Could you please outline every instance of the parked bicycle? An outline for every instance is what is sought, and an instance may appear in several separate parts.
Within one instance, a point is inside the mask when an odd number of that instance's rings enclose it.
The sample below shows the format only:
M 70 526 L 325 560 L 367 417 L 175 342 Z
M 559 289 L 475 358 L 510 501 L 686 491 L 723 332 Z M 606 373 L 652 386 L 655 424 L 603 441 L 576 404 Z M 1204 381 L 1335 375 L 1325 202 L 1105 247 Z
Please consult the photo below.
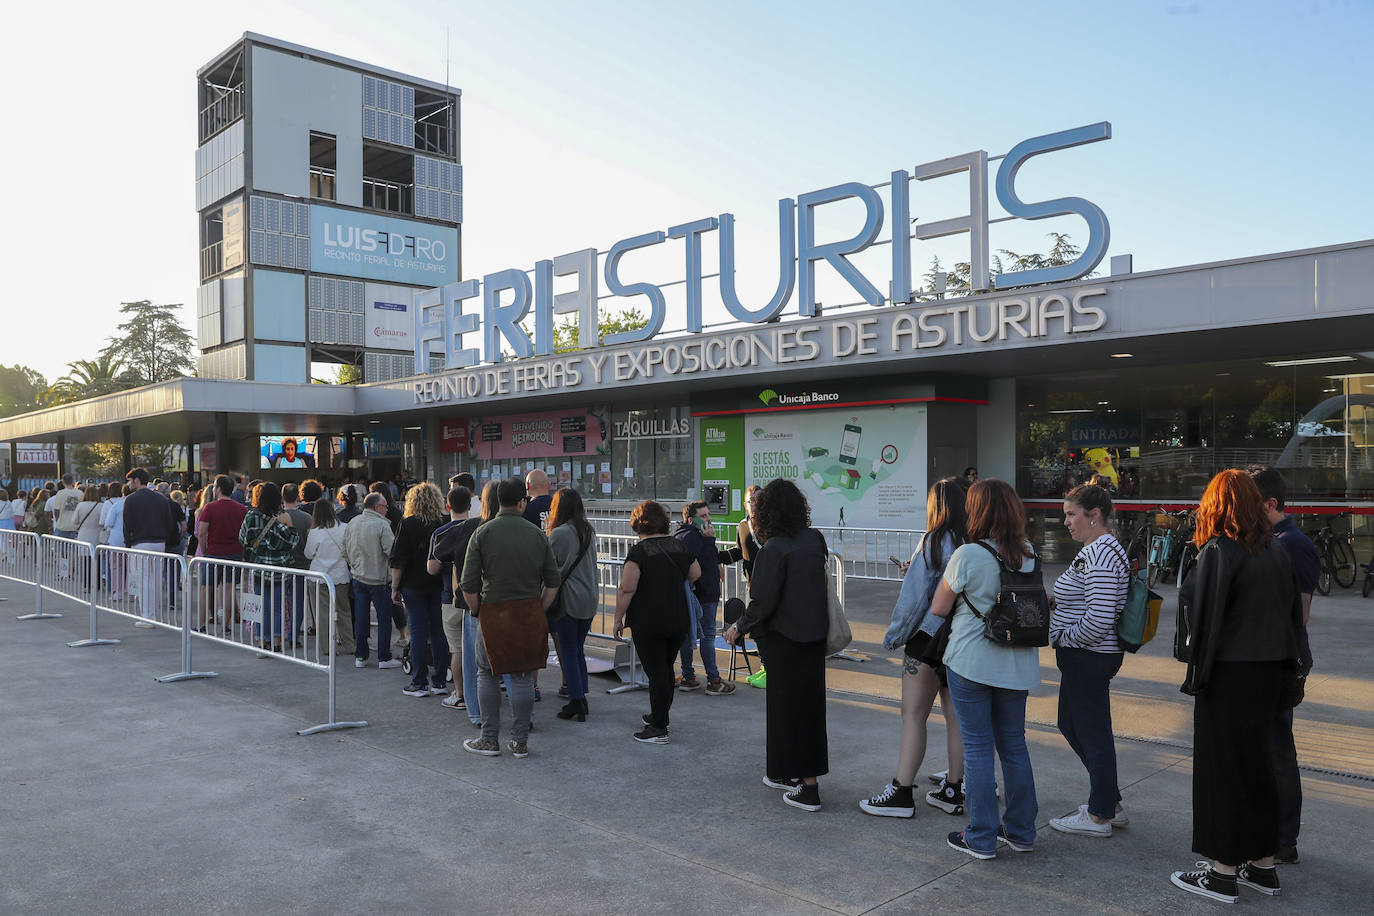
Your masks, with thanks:
M 1332 580 L 1345 589 L 1352 587 L 1356 576 L 1356 560 L 1350 535 L 1336 535 L 1331 524 L 1327 522 L 1318 530 L 1309 534 L 1317 550 L 1320 565 L 1316 586 L 1318 593 L 1325 596 L 1330 593 Z M 1367 597 L 1373 587 L 1367 574 L 1363 592 Z M 1340 512 L 1337 518 L 1353 517 L 1353 512 Z
M 1190 509 L 1170 513 L 1161 508 L 1154 514 L 1153 527 L 1159 531 L 1151 536 L 1148 563 L 1148 583 L 1150 587 L 1170 578 L 1181 584 L 1196 562 L 1197 547 L 1191 542 L 1195 525 L 1194 514 Z

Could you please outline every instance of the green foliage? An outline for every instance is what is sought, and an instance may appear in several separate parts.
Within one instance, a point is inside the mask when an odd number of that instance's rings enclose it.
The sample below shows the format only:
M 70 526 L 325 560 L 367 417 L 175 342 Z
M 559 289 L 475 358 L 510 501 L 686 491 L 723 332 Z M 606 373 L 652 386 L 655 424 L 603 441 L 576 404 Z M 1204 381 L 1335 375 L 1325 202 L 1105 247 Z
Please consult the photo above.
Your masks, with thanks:
M 103 352 L 96 360 L 78 360 L 68 364 L 69 372 L 50 387 L 47 392 L 47 404 L 54 405 L 74 402 L 134 387 L 135 383 L 127 377 L 125 368 L 117 356 Z
M 109 344 L 99 352 L 101 356 L 118 360 L 125 368 L 120 378 L 134 386 L 145 385 L 179 377 L 191 372 L 194 341 L 190 333 L 177 318 L 178 305 L 152 304 L 149 300 L 121 303 L 120 314 L 128 317 L 117 328 L 118 335 L 109 339 Z
M 45 377 L 40 373 L 26 366 L 17 364 L 13 366 L 0 366 L 0 417 L 11 416 L 39 409 L 45 405 L 45 397 L 49 386 Z
M 615 314 L 599 315 L 599 334 L 602 340 L 609 335 L 642 328 L 648 320 L 638 309 L 632 307 Z M 579 349 L 579 330 L 576 320 L 572 317 L 568 317 L 554 327 L 554 352 L 560 353 L 573 351 Z
M 1003 248 L 989 260 L 990 278 L 995 289 L 997 275 L 1046 267 L 1056 267 L 1071 263 L 1081 254 L 1081 249 L 1071 242 L 1068 234 L 1052 232 L 1046 236 L 1054 241 L 1048 254 L 1031 253 L 1023 255 Z M 936 256 L 932 258 L 930 268 L 922 275 L 923 285 L 916 290 L 914 296 L 917 301 L 932 301 L 940 298 L 938 280 L 940 273 L 945 275 L 944 297 L 957 297 L 971 294 L 971 263 L 959 261 L 947 271 Z M 1005 254 L 1007 262 L 1002 261 Z M 1087 276 L 1096 276 L 1095 272 Z

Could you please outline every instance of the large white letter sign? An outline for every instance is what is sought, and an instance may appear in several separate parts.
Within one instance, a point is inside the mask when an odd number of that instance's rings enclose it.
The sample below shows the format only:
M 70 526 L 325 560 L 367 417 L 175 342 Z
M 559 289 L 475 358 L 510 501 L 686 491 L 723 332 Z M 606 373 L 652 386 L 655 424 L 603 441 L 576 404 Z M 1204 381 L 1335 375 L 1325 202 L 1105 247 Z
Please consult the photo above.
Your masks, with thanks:
M 1037 220 L 1059 215 L 1079 214 L 1089 226 L 1089 238 L 1080 257 L 1070 264 L 998 275 L 999 287 L 1019 286 L 1072 280 L 1090 273 L 1101 260 L 1107 249 L 1110 231 L 1106 216 L 1100 208 L 1083 198 L 1069 197 L 1028 204 L 1020 200 L 1014 189 L 1016 173 L 1029 158 L 1039 154 L 1111 138 L 1111 126 L 1108 121 L 1024 140 L 1012 148 L 1001 163 L 996 180 L 996 192 L 1000 204 L 1010 215 L 1028 220 Z
M 815 261 L 825 259 L 870 305 L 879 306 L 886 300 L 882 294 L 844 255 L 862 252 L 876 240 L 880 227 L 883 210 L 880 197 L 871 187 L 857 182 L 849 182 L 833 187 L 803 194 L 798 196 L 798 267 L 800 275 L 800 292 L 799 313 L 804 316 L 816 315 L 815 288 Z M 864 202 L 866 211 L 865 223 L 859 232 L 849 239 L 817 245 L 814 236 L 814 209 L 823 204 L 840 200 L 847 197 L 856 197 Z
M 604 341 L 607 346 L 650 339 L 660 331 L 666 314 L 666 302 L 663 292 L 658 286 L 648 283 L 623 284 L 619 276 L 619 261 L 628 251 L 663 243 L 667 237 L 661 230 L 616 242 L 607 253 L 604 270 L 607 287 L 613 295 L 620 296 L 644 295 L 649 301 L 649 314 L 647 322 L 643 328 L 608 335 Z
M 969 216 L 917 224 L 914 231 L 916 238 L 924 240 L 964 232 L 970 232 L 971 260 L 971 286 L 973 291 L 980 292 L 989 290 L 987 188 L 987 154 L 983 149 L 958 156 L 916 166 L 913 176 L 920 181 L 969 171 Z
M 523 271 L 512 268 L 486 275 L 483 280 L 484 329 L 484 357 L 487 362 L 498 362 L 502 360 L 501 341 L 503 337 L 512 345 L 515 357 L 520 358 L 531 356 L 533 348 L 528 336 L 517 324 L 527 316 L 531 306 L 531 283 Z M 508 305 L 500 305 L 500 295 L 503 290 L 514 291 L 514 301 Z

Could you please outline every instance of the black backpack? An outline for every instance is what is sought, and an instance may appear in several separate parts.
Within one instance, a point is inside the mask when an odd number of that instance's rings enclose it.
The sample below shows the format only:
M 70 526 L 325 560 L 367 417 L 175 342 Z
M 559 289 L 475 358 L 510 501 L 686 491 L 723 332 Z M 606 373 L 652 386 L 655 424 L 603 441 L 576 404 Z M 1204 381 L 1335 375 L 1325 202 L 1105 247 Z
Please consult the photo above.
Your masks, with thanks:
M 1032 553 L 1034 568 L 1028 573 L 1010 569 L 999 552 L 981 541 L 975 542 L 992 554 L 998 563 L 1000 574 L 1000 586 L 996 603 L 985 613 L 981 613 L 969 600 L 962 590 L 960 595 L 973 613 L 984 625 L 984 637 L 997 644 L 1012 647 L 1043 647 L 1049 645 L 1050 606 L 1043 582 L 1040 557 Z

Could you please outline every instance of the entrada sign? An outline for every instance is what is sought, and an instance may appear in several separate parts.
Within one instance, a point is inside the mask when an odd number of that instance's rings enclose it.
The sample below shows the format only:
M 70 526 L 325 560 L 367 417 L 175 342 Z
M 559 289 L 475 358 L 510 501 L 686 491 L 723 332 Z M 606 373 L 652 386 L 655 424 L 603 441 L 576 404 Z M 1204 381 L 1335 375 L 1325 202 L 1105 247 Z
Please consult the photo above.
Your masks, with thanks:
M 525 270 L 511 268 L 414 294 L 416 365 L 426 365 L 435 341 L 441 341 L 447 370 L 502 362 L 504 346 L 516 357 L 553 354 L 554 315 L 575 314 L 583 349 L 647 341 L 663 330 L 667 301 L 659 285 L 626 281 L 619 264 L 627 253 L 678 239 L 684 240 L 686 279 L 685 329 L 693 334 L 703 331 L 703 237 L 717 232 L 720 300 L 732 317 L 749 325 L 777 320 L 797 291 L 797 314 L 804 318 L 817 316 L 816 267 L 823 260 L 871 306 L 885 305 L 889 298 L 847 258 L 874 245 L 885 218 L 883 202 L 873 187 L 857 182 L 847 182 L 778 201 L 778 282 L 771 299 L 759 306 L 742 303 L 735 285 L 734 215 L 725 213 L 620 240 L 609 248 L 601 273 L 609 293 L 619 297 L 642 296 L 648 303 L 648 320 L 642 328 L 599 337 L 597 304 L 600 294 L 596 249 L 587 249 L 536 262 L 533 284 Z M 893 305 L 912 302 L 912 253 L 907 231 L 911 225 L 910 181 L 968 173 L 970 209 L 966 215 L 913 225 L 914 237 L 922 240 L 964 233 L 970 234 L 971 288 L 976 293 L 990 290 L 988 228 L 988 153 L 982 149 L 891 173 L 892 212 L 886 216 L 891 235 L 891 301 Z M 994 187 L 999 205 L 1014 218 L 1029 220 L 1076 214 L 1087 223 L 1088 239 L 1079 258 L 1070 264 L 999 274 L 998 290 L 1071 280 L 1086 276 L 1101 262 L 1109 243 L 1109 224 L 1101 208 L 1077 196 L 1034 202 L 1021 201 L 1014 186 L 1018 170 L 1034 156 L 1111 138 L 1111 125 L 1102 122 L 1027 139 L 1013 146 L 998 166 Z M 847 199 L 860 200 L 866 213 L 862 229 L 850 239 L 822 242 L 815 238 L 816 208 Z M 554 294 L 554 277 L 576 277 L 575 290 Z M 462 347 L 463 335 L 481 331 L 482 348 Z M 519 325 L 533 312 L 534 339 Z M 480 310 L 468 311 L 465 302 L 480 298 Z

